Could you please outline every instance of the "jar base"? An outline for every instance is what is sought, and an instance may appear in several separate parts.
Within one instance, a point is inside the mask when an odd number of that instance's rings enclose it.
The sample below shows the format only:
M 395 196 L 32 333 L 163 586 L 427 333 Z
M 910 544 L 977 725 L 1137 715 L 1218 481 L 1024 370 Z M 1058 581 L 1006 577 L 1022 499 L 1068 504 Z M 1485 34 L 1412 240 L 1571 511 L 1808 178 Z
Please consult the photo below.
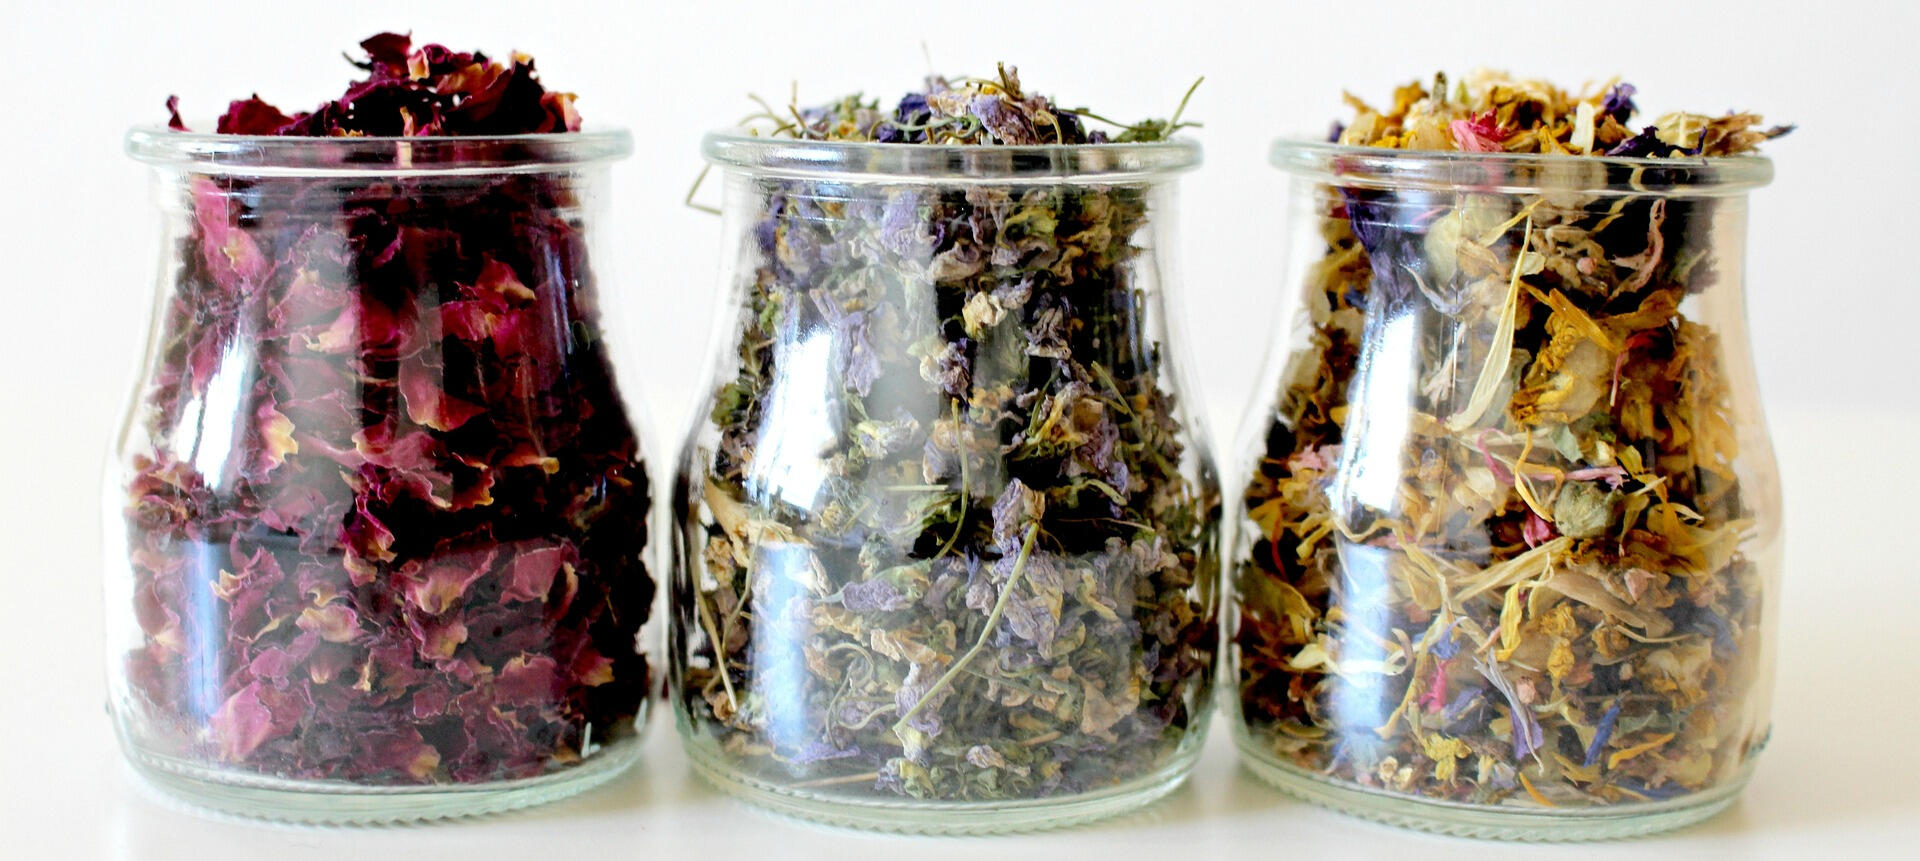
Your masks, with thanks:
M 1532 809 L 1428 800 L 1357 787 L 1271 758 L 1244 732 L 1234 733 L 1242 764 L 1258 779 L 1295 798 L 1342 813 L 1398 827 L 1460 837 L 1527 842 L 1566 842 L 1632 838 L 1673 830 L 1701 822 L 1726 809 L 1738 798 L 1752 772 L 1752 762 L 1735 778 L 1718 787 L 1678 799 L 1612 807 Z
M 697 774 L 724 793 L 764 810 L 826 825 L 890 833 L 932 835 L 986 835 L 1040 831 L 1085 824 L 1142 808 L 1170 793 L 1184 781 L 1199 758 L 1200 739 L 1189 739 L 1166 765 L 1151 774 L 1093 792 L 1054 798 L 975 802 L 929 802 L 910 799 L 866 799 L 798 790 L 740 774 L 710 749 L 696 743 L 683 744 Z
M 470 786 L 439 785 L 383 787 L 360 786 L 334 781 L 300 781 L 238 774 L 143 751 L 124 744 L 127 762 L 152 788 L 196 811 L 291 823 L 323 825 L 363 825 L 396 824 L 491 814 L 543 804 L 584 792 L 616 777 L 640 758 L 640 738 L 631 736 L 607 746 L 578 765 L 551 774 Z

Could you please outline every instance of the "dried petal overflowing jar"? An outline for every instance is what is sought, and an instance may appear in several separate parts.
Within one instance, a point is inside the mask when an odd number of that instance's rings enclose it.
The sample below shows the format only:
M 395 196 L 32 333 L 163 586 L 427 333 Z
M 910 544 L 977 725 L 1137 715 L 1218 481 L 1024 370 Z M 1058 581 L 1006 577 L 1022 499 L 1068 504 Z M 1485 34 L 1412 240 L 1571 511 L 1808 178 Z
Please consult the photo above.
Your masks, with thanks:
M 1650 833 L 1700 820 L 1732 803 L 1767 738 L 1780 554 L 1780 492 L 1747 342 L 1743 270 L 1747 193 L 1771 177 L 1762 157 L 1648 159 L 1396 151 L 1281 141 L 1273 161 L 1292 175 L 1286 285 L 1300 294 L 1299 323 L 1276 350 L 1265 390 L 1275 399 L 1253 410 L 1236 476 L 1242 494 L 1231 524 L 1229 623 L 1237 741 L 1253 772 L 1303 798 L 1387 822 L 1456 834 L 1517 839 L 1585 839 Z
M 397 821 L 491 812 L 557 798 L 606 780 L 634 760 L 649 687 L 649 664 L 637 645 L 655 593 L 645 562 L 650 494 L 632 404 L 617 387 L 599 304 L 607 273 L 601 243 L 609 163 L 631 150 L 625 132 L 453 138 L 272 138 L 140 129 L 129 134 L 129 153 L 151 167 L 165 244 L 138 384 L 104 482 L 110 705 L 127 759 L 150 781 L 196 804 L 245 815 L 313 822 Z
M 824 142 L 713 135 L 704 150 L 725 176 L 723 290 L 711 400 L 699 409 L 675 477 L 669 685 L 682 737 L 698 771 L 729 791 L 777 811 L 845 825 L 900 831 L 980 833 L 1066 825 L 1131 809 L 1173 789 L 1193 764 L 1206 729 L 1216 642 L 1217 480 L 1175 366 L 1178 333 L 1167 317 L 1174 176 L 1199 162 L 1190 142 L 1047 146 L 954 146 Z

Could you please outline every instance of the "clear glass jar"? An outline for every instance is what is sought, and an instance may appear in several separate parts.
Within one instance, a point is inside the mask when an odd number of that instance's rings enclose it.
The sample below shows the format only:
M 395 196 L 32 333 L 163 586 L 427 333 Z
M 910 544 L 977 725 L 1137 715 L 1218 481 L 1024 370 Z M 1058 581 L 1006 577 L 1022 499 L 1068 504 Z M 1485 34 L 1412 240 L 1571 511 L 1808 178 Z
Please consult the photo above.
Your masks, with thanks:
M 1521 839 L 1583 839 L 1648 833 L 1700 820 L 1732 803 L 1767 737 L 1780 549 L 1779 485 L 1749 356 L 1743 289 L 1747 192 L 1772 176 L 1765 158 L 1666 160 L 1412 152 L 1280 141 L 1273 161 L 1293 176 L 1286 281 L 1302 298 L 1298 324 L 1276 353 L 1264 387 L 1276 400 L 1254 409 L 1237 474 L 1244 492 L 1231 528 L 1230 651 L 1236 672 L 1237 740 L 1252 771 L 1302 798 L 1391 823 L 1463 835 Z
M 1174 361 L 1179 333 L 1166 314 L 1175 175 L 1200 159 L 1194 143 L 995 147 L 836 143 L 714 135 L 704 153 L 725 174 L 723 289 L 711 399 L 697 414 L 675 478 L 669 681 L 684 742 L 698 771 L 729 791 L 776 810 L 833 823 L 904 832 L 997 832 L 1063 825 L 1129 810 L 1174 788 L 1194 762 L 1206 729 L 1216 642 L 1218 481 Z
M 492 812 L 557 798 L 605 781 L 636 758 L 650 671 L 638 642 L 656 591 L 644 559 L 651 499 L 633 401 L 621 397 L 599 309 L 608 166 L 632 148 L 625 131 L 489 138 L 263 138 L 138 129 L 127 138 L 130 155 L 151 166 L 161 218 L 162 263 L 137 387 L 107 473 L 104 503 L 111 708 L 127 758 L 151 781 L 193 802 L 234 813 L 311 822 L 395 821 Z

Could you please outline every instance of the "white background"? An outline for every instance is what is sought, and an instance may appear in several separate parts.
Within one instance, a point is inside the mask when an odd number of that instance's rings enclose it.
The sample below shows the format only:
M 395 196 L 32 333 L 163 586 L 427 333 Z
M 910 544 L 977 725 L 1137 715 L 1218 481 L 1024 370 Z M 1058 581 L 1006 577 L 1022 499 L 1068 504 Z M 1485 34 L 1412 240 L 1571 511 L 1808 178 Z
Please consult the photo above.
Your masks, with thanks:
M 1920 501 L 1920 386 L 1911 372 L 1920 325 L 1914 40 L 1920 21 L 1915 3 L 1611 2 L 1042 3 L 966 2 L 401 3 L 397 2 L 108 3 L 7 1 L 0 23 L 0 256 L 0 469 L 0 552 L 0 857 L 521 857 L 564 852 L 693 858 L 736 853 L 926 857 L 1149 851 L 1165 857 L 1242 847 L 1273 857 L 1328 853 L 1490 857 L 1521 849 L 1396 833 L 1289 803 L 1238 773 L 1218 736 L 1193 784 L 1162 806 L 1122 823 L 1015 841 L 899 841 L 815 829 L 745 812 L 691 782 L 660 720 L 641 771 L 608 789 L 538 812 L 452 826 L 343 833 L 206 822 L 146 800 L 119 771 L 100 704 L 96 499 L 99 462 L 124 401 L 154 273 L 155 245 L 143 170 L 119 153 L 126 126 L 163 120 L 168 93 L 204 128 L 229 100 L 255 91 L 291 112 L 337 94 L 353 72 L 338 55 L 378 29 L 412 30 L 418 41 L 534 54 L 548 86 L 577 92 L 587 124 L 632 126 L 639 151 L 616 169 L 617 275 L 623 295 L 643 309 L 625 338 L 644 368 L 656 461 L 677 441 L 706 369 L 719 222 L 679 204 L 698 167 L 697 136 L 747 113 L 749 91 L 782 103 L 796 81 L 803 104 L 857 89 L 892 100 L 928 70 L 987 74 L 1000 58 L 1017 64 L 1029 88 L 1124 119 L 1167 114 L 1194 76 L 1208 76 L 1189 109 L 1208 164 L 1184 181 L 1180 243 L 1190 358 L 1216 433 L 1237 428 L 1276 314 L 1282 179 L 1263 159 L 1273 136 L 1324 133 L 1346 88 L 1378 104 L 1402 81 L 1486 65 L 1575 85 L 1619 74 L 1638 86 L 1644 111 L 1752 109 L 1801 128 L 1770 147 L 1779 178 L 1752 198 L 1749 301 L 1761 379 L 1785 470 L 1789 533 L 1775 742 L 1744 802 L 1718 821 L 1664 840 L 1602 847 L 1610 855 L 1888 853 L 1920 844 L 1920 721 L 1915 720 L 1920 566 L 1910 548 Z

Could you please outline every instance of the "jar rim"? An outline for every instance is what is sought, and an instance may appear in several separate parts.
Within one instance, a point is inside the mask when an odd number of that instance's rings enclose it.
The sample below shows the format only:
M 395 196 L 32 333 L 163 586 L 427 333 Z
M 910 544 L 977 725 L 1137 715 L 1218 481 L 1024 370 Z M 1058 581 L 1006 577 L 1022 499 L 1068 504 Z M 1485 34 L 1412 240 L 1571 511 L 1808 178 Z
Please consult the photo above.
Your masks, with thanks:
M 750 134 L 738 129 L 709 132 L 702 140 L 702 154 L 710 164 L 755 175 L 852 181 L 950 180 L 986 180 L 1008 182 L 1107 182 L 1164 177 L 1196 168 L 1203 161 L 1200 144 L 1186 137 L 1157 142 L 1080 144 L 992 145 L 892 143 L 790 139 Z
M 131 158 L 147 164 L 207 174 L 259 176 L 454 175 L 493 173 L 538 173 L 612 162 L 628 156 L 634 147 L 631 134 L 624 127 L 580 132 L 480 136 L 303 137 L 243 135 L 180 131 L 156 124 L 130 128 L 125 137 L 125 151 Z
M 1525 193 L 1545 191 L 1574 191 L 1601 194 L 1664 193 L 1683 196 L 1720 196 L 1740 194 L 1770 183 L 1773 173 L 1772 160 L 1760 155 L 1664 158 L 1411 150 L 1341 144 L 1293 138 L 1280 138 L 1270 148 L 1270 163 L 1292 175 L 1341 186 L 1433 190 L 1469 190 L 1493 193 Z

